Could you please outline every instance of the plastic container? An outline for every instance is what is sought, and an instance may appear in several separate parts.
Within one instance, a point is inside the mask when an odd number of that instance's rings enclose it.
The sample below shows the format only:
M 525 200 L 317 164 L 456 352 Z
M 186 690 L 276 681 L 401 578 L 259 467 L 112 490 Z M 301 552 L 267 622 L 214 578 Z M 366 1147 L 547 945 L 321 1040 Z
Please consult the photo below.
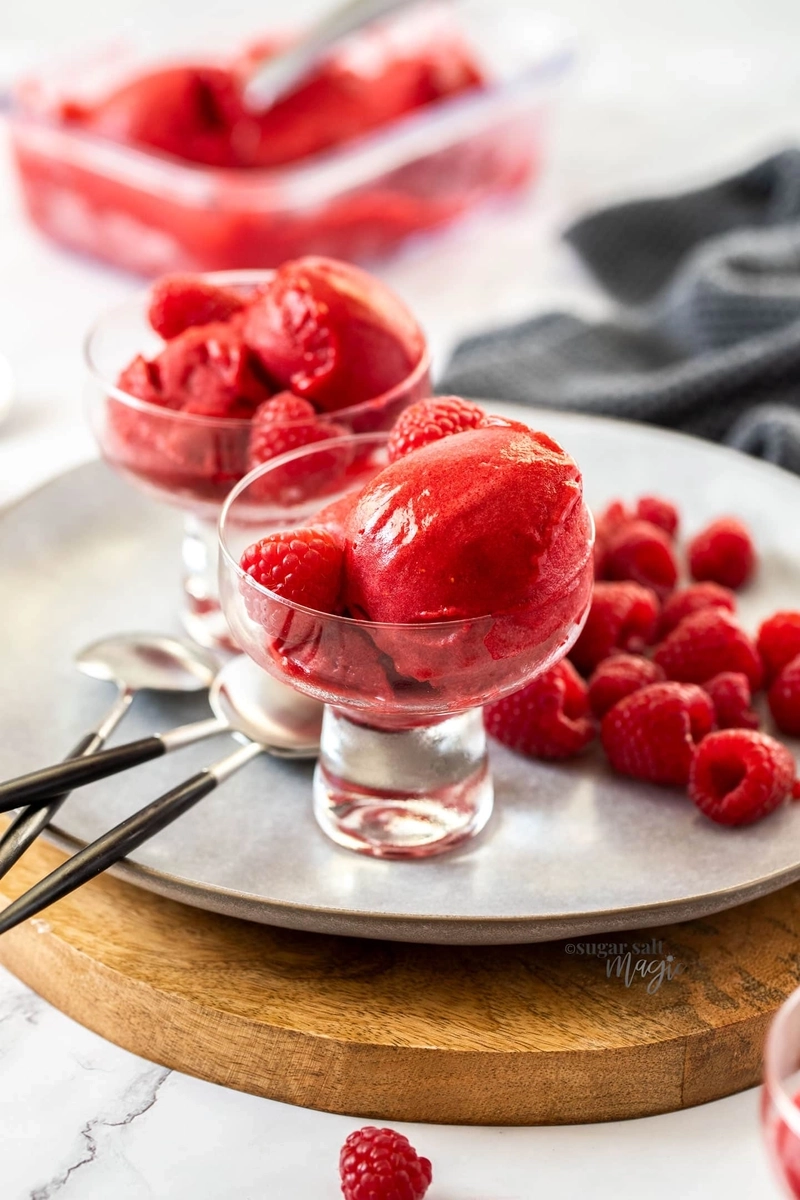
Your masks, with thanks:
M 363 138 L 288 166 L 269 170 L 202 167 L 98 137 L 47 118 L 57 97 L 100 96 L 149 66 L 178 61 L 174 53 L 144 54 L 134 45 L 107 50 L 81 61 L 53 65 L 17 86 L 10 112 L 11 141 L 27 210 L 34 223 L 50 237 L 68 247 L 144 275 L 180 270 L 211 270 L 268 267 L 309 252 L 363 262 L 389 254 L 409 238 L 441 228 L 484 202 L 518 191 L 539 175 L 550 102 L 573 57 L 565 36 L 523 4 L 482 3 L 455 7 L 456 18 L 486 75 L 487 86 L 429 104 Z M 189 60 L 189 47 L 182 46 L 181 59 Z

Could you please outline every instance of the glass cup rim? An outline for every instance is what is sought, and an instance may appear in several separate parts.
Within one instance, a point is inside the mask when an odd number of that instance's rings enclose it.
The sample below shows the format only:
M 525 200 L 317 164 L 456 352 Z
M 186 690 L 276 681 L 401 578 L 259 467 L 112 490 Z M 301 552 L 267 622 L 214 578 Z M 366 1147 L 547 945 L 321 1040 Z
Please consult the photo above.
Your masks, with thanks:
M 481 622 L 493 622 L 500 614 L 485 614 L 474 617 L 426 622 L 379 622 L 323 612 L 286 599 L 260 584 L 244 571 L 226 544 L 226 524 L 231 507 L 245 490 L 255 481 L 276 468 L 297 460 L 308 454 L 340 447 L 387 443 L 390 434 L 384 431 L 361 434 L 352 434 L 309 444 L 270 459 L 245 475 L 228 494 L 222 506 L 217 528 L 221 562 L 225 562 L 238 578 L 263 596 L 285 608 L 336 624 L 366 630 L 380 630 L 410 632 L 433 631 L 452 632 L 468 627 L 473 628 Z M 590 535 L 587 544 L 587 559 L 591 559 L 595 538 L 595 521 L 583 493 L 581 503 L 589 517 Z
M 206 429 L 239 431 L 250 429 L 252 418 L 215 417 L 186 413 L 153 404 L 119 388 L 114 380 L 108 378 L 95 361 L 93 351 L 94 341 L 107 321 L 129 307 L 145 306 L 151 289 L 142 287 L 105 310 L 92 323 L 83 339 L 83 359 L 89 374 L 108 396 L 129 407 L 148 414 Z M 328 413 L 331 419 L 350 417 L 391 402 L 394 397 L 416 384 L 431 368 L 431 352 L 424 332 L 415 317 L 415 322 L 422 344 L 422 350 L 418 361 L 406 377 L 386 391 L 359 403 Z M 275 273 L 275 269 L 245 269 L 194 273 L 202 280 L 221 286 L 266 283 Z
M 767 1036 L 764 1055 L 764 1085 L 782 1120 L 796 1137 L 800 1139 L 800 1110 L 785 1085 L 777 1068 L 776 1061 L 786 1040 L 787 1034 L 786 1027 L 800 1007 L 800 987 L 797 987 L 782 1004 L 769 1029 Z

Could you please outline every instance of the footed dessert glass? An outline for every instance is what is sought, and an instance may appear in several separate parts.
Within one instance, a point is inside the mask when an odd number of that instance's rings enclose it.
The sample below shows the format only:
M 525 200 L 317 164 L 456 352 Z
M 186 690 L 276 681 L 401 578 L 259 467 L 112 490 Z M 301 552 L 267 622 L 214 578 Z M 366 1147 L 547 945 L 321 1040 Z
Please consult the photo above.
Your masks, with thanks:
M 800 1094 L 800 988 L 789 997 L 780 1009 L 770 1029 L 765 1049 L 765 1080 L 762 1095 L 762 1127 L 770 1159 L 782 1183 L 787 1196 L 800 1198 L 800 1109 L 798 1105 Z
M 201 645 L 235 650 L 219 604 L 216 525 L 222 504 L 234 484 L 246 474 L 251 424 L 250 419 L 210 417 L 182 412 L 146 402 L 115 385 L 120 373 L 138 354 L 149 358 L 165 345 L 147 322 L 148 292 L 141 292 L 106 312 L 89 332 L 84 348 L 88 369 L 87 400 L 91 425 L 105 460 L 135 486 L 186 513 L 182 549 L 183 593 L 181 620 L 188 634 Z M 430 394 L 429 355 L 420 329 L 420 358 L 409 376 L 393 388 L 359 404 L 336 411 L 335 422 L 358 433 L 391 428 L 400 412 L 409 404 Z M 252 290 L 272 278 L 271 270 L 210 273 L 202 277 L 221 286 Z
M 447 851 L 480 832 L 493 812 L 493 787 L 488 764 L 482 706 L 519 688 L 562 658 L 581 630 L 591 598 L 593 526 L 587 509 L 585 550 L 573 571 L 528 611 L 418 624 L 387 624 L 324 613 L 287 601 L 259 584 L 238 565 L 245 548 L 270 533 L 330 522 L 329 506 L 365 484 L 386 465 L 386 434 L 365 434 L 314 444 L 270 461 L 243 479 L 228 496 L 220 521 L 220 599 L 235 642 L 264 670 L 325 704 L 320 751 L 313 788 L 316 821 L 334 841 L 354 851 L 385 858 L 416 858 Z

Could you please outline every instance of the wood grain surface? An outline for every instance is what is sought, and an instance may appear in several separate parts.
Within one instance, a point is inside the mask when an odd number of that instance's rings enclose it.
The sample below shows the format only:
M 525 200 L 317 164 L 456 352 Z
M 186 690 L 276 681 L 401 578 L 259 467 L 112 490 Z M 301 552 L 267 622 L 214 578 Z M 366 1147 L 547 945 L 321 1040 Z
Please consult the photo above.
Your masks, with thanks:
M 422 946 L 305 934 L 251 924 L 185 907 L 105 876 L 0 938 L 0 961 L 49 1001 L 83 1024 L 141 1056 L 214 1082 L 298 1105 L 379 1119 L 481 1124 L 527 1124 L 602 1121 L 674 1110 L 726 1095 L 758 1082 L 765 1028 L 779 1005 L 800 980 L 800 884 L 706 920 L 628 934 L 538 945 L 482 948 Z M 64 858 L 62 852 L 40 842 L 0 883 L 0 905 L 10 901 Z M 600 948 L 624 940 L 631 953 L 627 980 L 624 959 Z

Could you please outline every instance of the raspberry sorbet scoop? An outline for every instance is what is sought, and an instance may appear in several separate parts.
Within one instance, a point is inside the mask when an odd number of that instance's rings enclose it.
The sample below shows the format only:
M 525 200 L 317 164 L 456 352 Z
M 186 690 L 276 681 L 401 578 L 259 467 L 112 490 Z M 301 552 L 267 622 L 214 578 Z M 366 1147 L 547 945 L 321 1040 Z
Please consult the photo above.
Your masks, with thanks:
M 365 488 L 349 516 L 346 529 L 346 602 L 350 611 L 374 621 L 412 623 L 464 619 L 534 608 L 542 597 L 554 598 L 554 585 L 571 582 L 588 556 L 587 526 L 581 501 L 582 483 L 577 464 L 544 433 L 498 426 L 470 430 L 443 438 L 389 465 Z
M 283 264 L 263 293 L 249 308 L 245 320 L 245 339 L 273 380 L 328 412 L 376 398 L 402 382 L 419 362 L 424 350 L 423 338 L 414 317 L 394 292 L 363 270 L 336 260 L 310 256 Z

